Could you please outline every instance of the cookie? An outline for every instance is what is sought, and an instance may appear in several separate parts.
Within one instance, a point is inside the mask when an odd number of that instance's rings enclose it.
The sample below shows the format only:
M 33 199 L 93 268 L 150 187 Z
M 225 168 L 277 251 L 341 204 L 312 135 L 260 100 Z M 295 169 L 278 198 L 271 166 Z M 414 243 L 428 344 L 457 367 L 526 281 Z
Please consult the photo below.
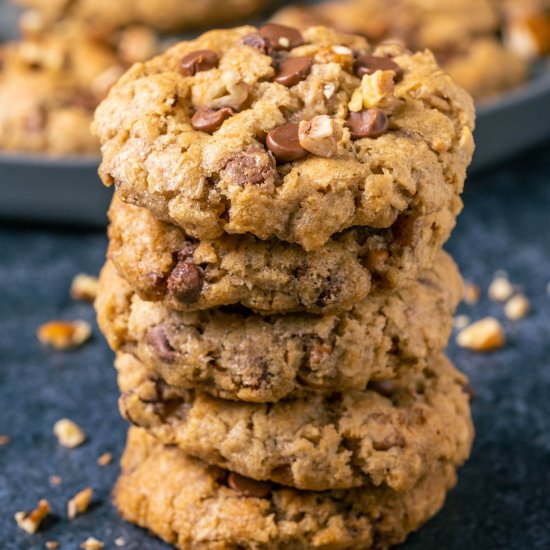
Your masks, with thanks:
M 297 244 L 309 251 L 321 248 L 332 236 L 350 227 L 391 228 L 401 214 L 417 217 L 446 210 L 462 190 L 466 169 L 473 151 L 472 133 L 474 116 L 472 99 L 440 70 L 429 51 L 411 54 L 394 44 L 372 50 L 362 38 L 319 28 L 299 31 L 269 24 L 258 30 L 252 27 L 212 31 L 191 42 L 182 42 L 148 63 L 135 65 L 115 86 L 96 112 L 95 129 L 104 147 L 100 175 L 106 185 L 115 184 L 123 201 L 148 208 L 158 217 L 182 227 L 187 235 L 203 240 L 215 239 L 225 233 L 251 233 L 261 239 L 275 238 Z
M 140 430 L 133 428 L 129 432 L 127 445 L 122 461 L 122 472 L 114 491 L 115 505 L 123 518 L 150 531 L 167 542 L 183 550 L 197 549 L 208 550 L 230 549 L 281 550 L 286 549 L 303 550 L 336 548 L 381 549 L 402 542 L 409 533 L 417 529 L 441 509 L 448 491 L 456 484 L 456 474 L 453 466 L 443 462 L 437 465 L 408 492 L 398 494 L 390 489 L 370 486 L 347 491 L 305 492 L 253 481 L 192 459 L 175 447 L 164 447 Z
M 370 484 L 386 486 L 398 491 L 408 491 L 442 461 L 458 466 L 467 459 L 471 448 L 473 433 L 468 397 L 465 391 L 466 378 L 454 368 L 444 356 L 434 356 L 422 372 L 403 369 L 398 379 L 373 384 L 366 391 L 326 394 L 313 394 L 303 398 L 270 404 L 258 404 L 229 401 L 166 384 L 155 371 L 129 354 L 119 354 L 116 361 L 121 392 L 120 407 L 123 416 L 136 426 L 145 428 L 164 444 L 177 445 L 185 452 L 206 462 L 258 480 L 268 480 L 305 490 L 345 489 Z
M 143 24 L 160 31 L 174 31 L 194 29 L 198 27 L 225 24 L 243 19 L 256 13 L 269 4 L 267 0 L 118 0 L 16 0 L 20 5 L 37 11 L 49 21 L 69 18 L 93 29 L 110 30 L 135 24 Z
M 255 402 L 269 402 L 313 392 L 364 389 L 370 381 L 393 379 L 401 370 L 421 369 L 425 367 L 429 356 L 439 352 L 446 347 L 452 328 L 453 314 L 462 294 L 462 282 L 456 266 L 449 256 L 441 252 L 433 270 L 428 271 L 411 287 L 390 293 L 375 294 L 345 313 L 322 316 L 299 314 L 263 317 L 244 311 L 212 310 L 194 313 L 178 313 L 160 304 L 142 301 L 117 274 L 110 263 L 103 269 L 96 306 L 100 328 L 114 350 L 132 353 L 156 372 L 170 385 L 201 390 L 218 397 Z
M 158 53 L 160 48 L 158 37 L 149 30 L 142 27 L 132 27 L 113 34 L 100 36 L 89 32 L 73 22 L 64 22 L 48 27 L 43 19 L 36 14 L 28 12 L 21 16 L 19 24 L 23 37 L 18 41 L 2 45 L 0 52 L 0 149 L 46 153 L 54 155 L 99 154 L 99 143 L 90 130 L 94 110 L 112 85 L 132 63 L 146 59 Z
M 189 237 L 176 226 L 158 220 L 146 209 L 124 203 L 115 196 L 108 215 L 110 219 L 108 256 L 120 273 L 144 300 L 158 301 L 170 308 L 184 312 L 239 304 L 263 314 L 303 311 L 325 314 L 349 310 L 373 291 L 411 285 L 422 270 L 431 267 L 435 256 L 450 234 L 462 205 L 458 197 L 451 209 L 418 218 L 400 216 L 390 229 L 377 231 L 366 228 L 349 229 L 329 240 L 322 249 L 306 252 L 299 246 L 274 240 L 262 241 L 251 235 L 225 235 L 213 240 L 200 242 Z
M 344 32 L 353 32 L 364 35 L 375 42 L 398 40 L 415 51 L 427 48 L 434 52 L 436 58 L 454 81 L 478 99 L 490 97 L 526 81 L 529 67 L 525 59 L 500 41 L 497 37 L 502 20 L 500 12 L 502 7 L 488 0 L 458 0 L 451 2 L 435 2 L 431 0 L 401 0 L 389 3 L 382 0 L 345 0 L 341 1 L 330 1 L 308 6 L 291 6 L 281 9 L 273 18 L 274 22 L 305 28 L 314 25 L 330 25 Z

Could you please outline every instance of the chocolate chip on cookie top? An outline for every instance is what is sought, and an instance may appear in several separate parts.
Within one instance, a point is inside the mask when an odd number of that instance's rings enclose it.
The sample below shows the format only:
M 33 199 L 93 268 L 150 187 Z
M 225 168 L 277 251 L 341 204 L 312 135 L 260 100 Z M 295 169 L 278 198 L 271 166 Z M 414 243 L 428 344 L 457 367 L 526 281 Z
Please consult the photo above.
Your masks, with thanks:
M 271 46 L 275 50 L 290 50 L 302 45 L 305 42 L 301 32 L 295 28 L 273 23 L 268 23 L 259 28 L 259 34 L 268 40 Z
M 198 50 L 186 55 L 180 60 L 180 73 L 185 76 L 193 76 L 196 72 L 209 70 L 217 66 L 219 62 L 219 58 L 215 51 L 209 50 Z

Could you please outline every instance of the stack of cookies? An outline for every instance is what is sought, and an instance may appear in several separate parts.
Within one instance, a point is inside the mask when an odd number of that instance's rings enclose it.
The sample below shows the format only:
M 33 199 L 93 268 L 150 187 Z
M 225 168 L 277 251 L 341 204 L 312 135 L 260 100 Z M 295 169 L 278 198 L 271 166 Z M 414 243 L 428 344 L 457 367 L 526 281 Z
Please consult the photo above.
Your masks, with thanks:
M 397 543 L 439 510 L 460 466 L 469 456 L 473 435 L 465 378 L 443 356 L 463 284 L 454 262 L 442 249 L 461 208 L 460 195 L 472 153 L 474 112 L 471 98 L 440 70 L 430 52 L 412 53 L 392 44 L 371 49 L 364 39 L 318 27 L 303 31 L 270 23 L 260 28 L 246 27 L 210 32 L 193 41 L 180 43 L 163 55 L 129 70 L 96 111 L 95 130 L 102 143 L 101 179 L 117 188 L 110 211 L 109 250 L 96 305 L 102 329 L 117 356 L 122 413 L 132 424 L 114 499 L 122 516 L 181 548 L 381 548 Z

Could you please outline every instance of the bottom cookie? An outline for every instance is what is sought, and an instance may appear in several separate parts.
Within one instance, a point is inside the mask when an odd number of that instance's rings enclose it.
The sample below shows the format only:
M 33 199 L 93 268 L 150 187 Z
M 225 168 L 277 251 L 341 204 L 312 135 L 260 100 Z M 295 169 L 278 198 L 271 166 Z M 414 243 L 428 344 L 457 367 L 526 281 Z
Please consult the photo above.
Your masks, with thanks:
M 401 542 L 441 509 L 447 492 L 455 485 L 456 469 L 447 463 L 439 463 L 408 492 L 397 493 L 387 488 L 366 487 L 344 491 L 307 492 L 249 480 L 191 458 L 176 447 L 164 447 L 141 429 L 131 428 L 122 462 L 122 472 L 114 491 L 115 505 L 124 519 L 147 529 L 165 541 L 183 550 L 282 549 L 382 549 Z

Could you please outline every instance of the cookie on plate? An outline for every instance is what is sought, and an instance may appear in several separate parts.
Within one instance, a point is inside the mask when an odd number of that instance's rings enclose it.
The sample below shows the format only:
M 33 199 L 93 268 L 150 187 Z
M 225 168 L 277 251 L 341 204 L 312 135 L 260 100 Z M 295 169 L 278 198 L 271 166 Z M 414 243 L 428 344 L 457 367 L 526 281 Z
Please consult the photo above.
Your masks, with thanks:
M 359 303 L 348 312 L 330 315 L 292 314 L 277 316 L 258 316 L 244 310 L 213 310 L 191 313 L 178 313 L 160 304 L 142 301 L 117 274 L 112 265 L 107 264 L 100 277 L 100 290 L 96 303 L 99 325 L 113 349 L 133 354 L 152 368 L 169 385 L 191 389 L 195 388 L 221 398 L 258 402 L 269 402 L 313 392 L 365 389 L 368 383 L 393 378 L 403 370 L 423 369 L 429 357 L 445 348 L 452 329 L 453 314 L 462 294 L 462 282 L 455 264 L 447 254 L 441 252 L 433 269 L 424 272 L 419 280 L 410 287 L 393 292 L 376 294 Z
M 78 22 L 96 30 L 110 30 L 134 24 L 143 24 L 160 31 L 176 31 L 192 29 L 203 26 L 209 27 L 241 20 L 258 12 L 268 4 L 269 0 L 72 0 L 16 0 L 20 5 L 37 11 L 50 22 L 67 18 Z
M 312 251 L 321 248 L 332 236 L 352 226 L 389 229 L 403 213 L 415 217 L 437 213 L 449 207 L 462 190 L 466 170 L 473 151 L 474 110 L 471 98 L 440 69 L 429 51 L 412 54 L 394 44 L 373 49 L 359 36 L 343 35 L 318 27 L 301 32 L 269 23 L 261 28 L 247 27 L 209 32 L 194 41 L 182 42 L 148 63 L 135 65 L 115 86 L 96 112 L 95 129 L 103 145 L 102 180 L 108 185 L 115 184 L 122 200 L 150 209 L 158 217 L 182 227 L 189 236 L 203 240 L 216 238 L 225 233 L 251 233 L 263 240 L 275 237 Z
M 402 369 L 400 377 L 383 384 L 376 384 L 364 391 L 308 395 L 303 398 L 263 404 L 228 401 L 166 384 L 155 371 L 129 354 L 118 354 L 116 362 L 121 392 L 120 407 L 123 416 L 136 426 L 145 428 L 164 444 L 179 446 L 183 451 L 206 462 L 258 480 L 268 480 L 305 490 L 345 489 L 370 484 L 386 486 L 398 491 L 409 491 L 426 475 L 443 462 L 459 466 L 469 457 L 473 436 L 468 395 L 464 389 L 467 379 L 442 355 L 432 357 L 423 371 Z
M 355 228 L 334 236 L 320 249 L 306 253 L 300 246 L 273 240 L 263 241 L 251 235 L 225 235 L 209 241 L 199 241 L 189 237 L 175 225 L 157 220 L 147 209 L 123 203 L 116 194 L 109 212 L 110 219 L 108 256 L 120 273 L 144 300 L 159 301 L 168 307 L 181 311 L 191 311 L 235 304 L 239 304 L 263 314 L 303 311 L 323 314 L 348 310 L 372 292 L 411 285 L 422 270 L 432 267 L 435 256 L 449 236 L 462 205 L 458 197 L 450 208 L 437 213 L 417 218 L 401 215 L 390 229 L 378 230 Z
M 418 528 L 441 509 L 448 491 L 456 484 L 456 474 L 454 466 L 444 462 L 438 464 L 408 492 L 397 493 L 389 489 L 369 486 L 348 491 L 306 492 L 254 481 L 203 463 L 186 455 L 179 448 L 162 446 L 142 430 L 131 428 L 122 462 L 122 472 L 114 491 L 115 505 L 123 518 L 146 529 L 182 550 L 196 549 L 215 550 L 226 548 L 284 550 L 290 548 L 297 550 L 335 548 L 380 549 L 402 542 L 408 534 Z

